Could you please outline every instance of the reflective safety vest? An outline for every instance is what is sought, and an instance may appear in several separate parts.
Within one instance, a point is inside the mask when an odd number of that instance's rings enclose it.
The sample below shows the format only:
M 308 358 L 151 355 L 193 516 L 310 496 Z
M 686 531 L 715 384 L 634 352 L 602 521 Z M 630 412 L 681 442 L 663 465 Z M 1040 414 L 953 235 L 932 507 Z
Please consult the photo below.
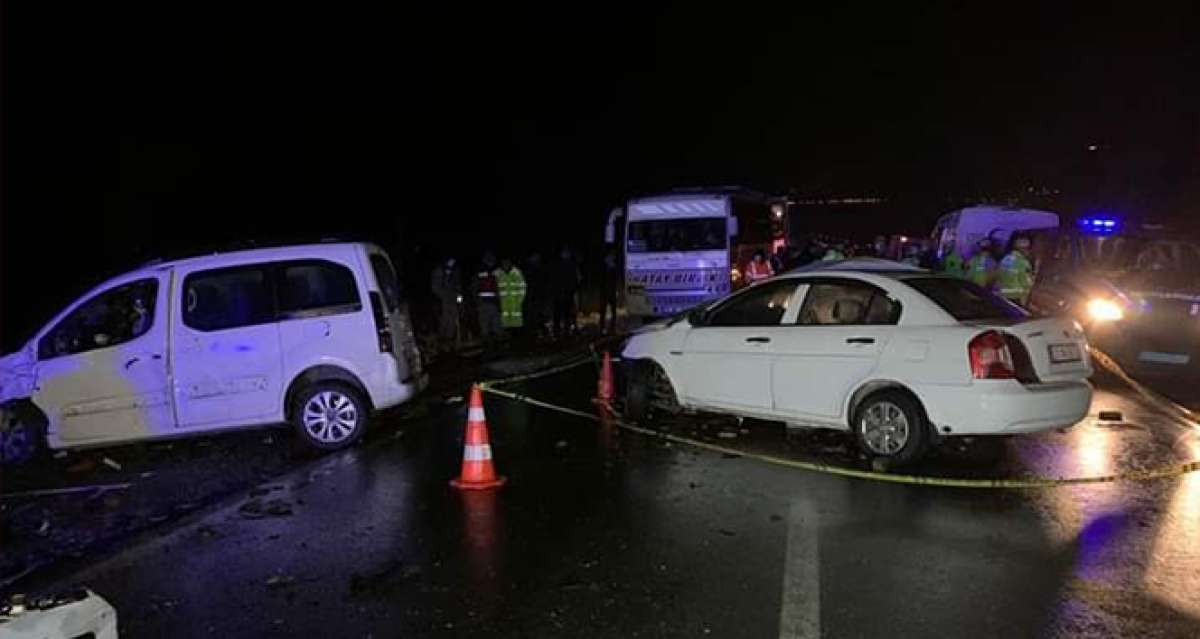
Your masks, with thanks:
M 967 276 L 969 280 L 980 286 L 987 288 L 991 286 L 996 265 L 995 261 L 990 254 L 985 251 L 973 256 L 969 262 L 967 268 Z
M 829 248 L 826 252 L 821 259 L 824 261 L 831 261 L 844 260 L 845 256 L 838 250 L 833 248 Z
M 1003 297 L 1021 304 L 1025 304 L 1033 285 L 1033 265 L 1022 252 L 1014 250 L 1004 257 L 999 266 L 998 281 L 1000 293 Z
M 955 277 L 962 278 L 966 275 L 962 258 L 955 252 L 951 252 L 944 257 L 942 261 L 941 268 L 942 272 Z
M 476 276 L 476 295 L 480 302 L 495 305 L 498 301 L 498 288 L 496 275 L 497 271 L 480 270 Z
M 752 284 L 756 282 L 764 280 L 770 277 L 774 274 L 770 263 L 764 260 L 760 263 L 752 259 L 746 268 L 746 281 Z
M 497 282 L 499 292 L 502 326 L 506 328 L 519 328 L 523 326 L 522 308 L 527 286 L 524 277 L 519 269 L 514 267 L 508 271 L 497 269 L 494 274 Z

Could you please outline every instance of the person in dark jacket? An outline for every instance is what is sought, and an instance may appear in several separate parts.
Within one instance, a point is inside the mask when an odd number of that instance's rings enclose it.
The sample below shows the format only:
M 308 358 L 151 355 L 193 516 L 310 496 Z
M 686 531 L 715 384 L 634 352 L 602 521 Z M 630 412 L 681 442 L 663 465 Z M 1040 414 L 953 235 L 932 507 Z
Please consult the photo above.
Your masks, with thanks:
M 556 338 L 561 338 L 575 331 L 577 327 L 575 297 L 580 285 L 581 277 L 579 267 L 570 248 L 564 246 L 560 253 L 560 259 L 554 264 L 550 274 L 551 293 L 553 297 L 554 333 Z

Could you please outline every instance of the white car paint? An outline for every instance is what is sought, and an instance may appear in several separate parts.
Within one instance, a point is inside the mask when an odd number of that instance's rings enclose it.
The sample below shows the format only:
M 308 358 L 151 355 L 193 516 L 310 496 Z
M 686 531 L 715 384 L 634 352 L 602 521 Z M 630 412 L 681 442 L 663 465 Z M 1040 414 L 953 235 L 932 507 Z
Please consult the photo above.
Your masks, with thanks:
M 747 327 L 693 326 L 687 319 L 650 325 L 630 338 L 621 355 L 628 360 L 651 360 L 661 367 L 674 387 L 678 399 L 685 408 L 716 411 L 847 431 L 855 402 L 874 389 L 890 386 L 906 388 L 917 396 L 934 427 L 943 435 L 999 434 L 1032 432 L 1070 425 L 1085 417 L 1092 397 L 1087 379 L 1092 372 L 1085 339 L 1078 327 L 1061 319 L 1028 319 L 1018 322 L 959 322 L 938 304 L 902 281 L 906 276 L 938 277 L 912 268 L 885 272 L 842 268 L 784 274 L 708 306 L 710 310 L 770 283 L 791 282 L 797 287 L 778 325 Z M 794 325 L 813 278 L 861 281 L 878 287 L 903 308 L 895 325 Z M 968 354 L 968 342 L 986 330 L 997 330 L 1022 340 L 1038 380 L 1026 384 L 1014 379 L 973 379 Z M 1052 364 L 1047 353 L 1049 344 L 1073 344 L 1081 350 L 1081 361 L 1071 364 Z
M 52 449 L 167 437 L 282 422 L 285 418 L 287 393 L 292 382 L 317 365 L 335 367 L 357 380 L 375 408 L 386 408 L 406 401 L 426 384 L 405 306 L 390 308 L 372 265 L 372 259 L 391 263 L 377 246 L 359 243 L 328 243 L 232 252 L 150 265 L 111 279 L 89 291 L 43 327 L 19 352 L 0 358 L 0 407 L 28 399 L 47 417 L 46 441 Z M 189 275 L 221 269 L 315 262 L 336 264 L 353 274 L 359 304 L 285 316 L 276 314 L 260 323 L 217 330 L 199 330 L 185 324 L 183 307 L 188 303 L 183 285 Z M 83 305 L 124 285 L 151 281 L 157 288 L 151 324 L 145 332 L 121 344 L 43 357 L 38 346 L 60 323 Z M 394 347 L 390 352 L 381 352 L 372 307 L 372 295 L 382 300 Z

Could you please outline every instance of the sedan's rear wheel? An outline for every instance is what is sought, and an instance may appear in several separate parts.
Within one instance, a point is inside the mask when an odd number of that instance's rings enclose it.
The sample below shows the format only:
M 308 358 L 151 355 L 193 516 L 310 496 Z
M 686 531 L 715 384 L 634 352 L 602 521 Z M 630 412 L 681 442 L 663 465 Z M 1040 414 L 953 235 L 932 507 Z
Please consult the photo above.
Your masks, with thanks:
M 929 432 L 922 408 L 915 399 L 905 393 L 892 390 L 886 390 L 871 395 L 862 401 L 856 409 L 853 425 L 856 437 L 862 449 L 871 456 L 884 460 L 891 465 L 903 465 L 917 460 L 926 452 L 929 436 Z

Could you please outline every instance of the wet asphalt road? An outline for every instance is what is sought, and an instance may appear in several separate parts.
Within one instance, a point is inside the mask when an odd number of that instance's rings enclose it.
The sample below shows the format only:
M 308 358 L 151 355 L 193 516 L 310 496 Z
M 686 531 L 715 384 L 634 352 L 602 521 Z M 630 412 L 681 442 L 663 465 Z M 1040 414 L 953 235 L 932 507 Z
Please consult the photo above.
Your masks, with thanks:
M 433 404 L 428 416 L 370 444 L 319 460 L 129 545 L 123 552 L 54 581 L 84 583 L 104 595 L 119 611 L 123 636 L 716 636 L 720 637 L 1077 636 L 1200 637 L 1200 473 L 1151 483 L 1113 483 L 1030 491 L 972 490 L 897 485 L 817 474 L 672 444 L 491 396 L 486 405 L 498 466 L 510 483 L 497 493 L 459 493 L 446 484 L 459 467 L 465 406 Z M 1087 420 L 1066 431 L 947 449 L 917 471 L 948 476 L 1099 475 L 1200 459 L 1200 433 L 1149 405 L 1109 376 L 1098 375 L 1095 410 L 1121 410 L 1122 422 Z M 780 425 L 691 417 L 659 425 L 675 432 L 752 451 L 860 464 L 839 437 L 815 434 L 788 435 Z M 583 368 L 517 387 L 532 396 L 588 410 L 595 374 Z

